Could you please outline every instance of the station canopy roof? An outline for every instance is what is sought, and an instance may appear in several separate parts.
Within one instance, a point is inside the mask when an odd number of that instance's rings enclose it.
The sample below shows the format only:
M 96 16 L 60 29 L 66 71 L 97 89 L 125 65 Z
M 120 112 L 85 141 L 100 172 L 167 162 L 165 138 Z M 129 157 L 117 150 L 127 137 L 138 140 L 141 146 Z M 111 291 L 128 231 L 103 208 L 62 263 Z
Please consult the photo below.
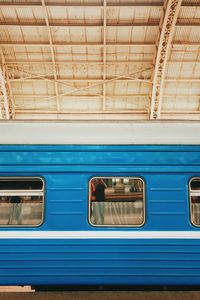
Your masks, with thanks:
M 0 0 L 0 108 L 0 119 L 72 120 L 200 120 L 200 0 L 92 0 Z

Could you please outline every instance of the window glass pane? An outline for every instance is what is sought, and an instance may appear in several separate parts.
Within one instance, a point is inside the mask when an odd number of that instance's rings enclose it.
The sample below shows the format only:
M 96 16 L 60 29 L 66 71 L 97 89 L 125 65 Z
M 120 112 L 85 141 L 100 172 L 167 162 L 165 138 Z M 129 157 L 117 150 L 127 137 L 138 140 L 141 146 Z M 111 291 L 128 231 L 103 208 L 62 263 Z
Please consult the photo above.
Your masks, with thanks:
M 191 221 L 194 225 L 199 226 L 200 226 L 200 178 L 193 178 L 190 182 L 190 207 Z
M 143 180 L 139 178 L 119 177 L 107 177 L 102 178 L 98 177 L 90 180 L 89 187 L 90 192 L 89 201 L 89 220 L 92 225 L 124 226 L 139 226 L 143 225 L 144 221 L 144 184 Z
M 0 178 L 0 226 L 37 226 L 41 224 L 43 220 L 43 213 L 44 191 L 44 183 L 42 179 L 38 178 Z

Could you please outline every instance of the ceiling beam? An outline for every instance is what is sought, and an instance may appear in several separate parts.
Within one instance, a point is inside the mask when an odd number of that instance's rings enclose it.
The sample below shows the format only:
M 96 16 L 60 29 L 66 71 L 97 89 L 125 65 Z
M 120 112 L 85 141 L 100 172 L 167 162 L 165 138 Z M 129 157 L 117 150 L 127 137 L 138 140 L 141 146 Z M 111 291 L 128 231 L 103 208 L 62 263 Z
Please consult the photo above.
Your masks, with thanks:
M 74 61 L 68 60 L 59 60 L 54 63 L 57 65 L 84 65 L 89 65 L 94 66 L 94 64 L 97 65 L 103 65 L 103 62 L 99 60 L 88 60 L 90 61 L 82 60 L 78 60 Z M 24 65 L 32 65 L 36 64 L 36 65 L 40 64 L 51 65 L 53 61 L 45 60 L 28 60 L 12 61 L 8 61 L 8 59 L 6 65 L 10 68 L 14 66 L 19 64 Z M 120 65 L 133 64 L 137 65 L 139 64 L 143 65 L 148 64 L 153 65 L 152 60 L 121 60 L 113 61 L 107 60 L 106 63 L 108 65 Z M 174 63 L 181 64 L 191 64 L 195 63 L 196 64 L 200 64 L 200 59 L 199 61 L 195 60 L 191 59 L 193 60 L 168 60 L 167 64 L 176 64 Z
M 190 78 L 166 78 L 165 77 L 164 82 L 200 82 L 200 78 L 188 77 Z
M 31 99 L 32 101 L 35 98 L 43 99 L 44 101 L 44 98 L 48 100 L 49 97 L 53 97 L 55 95 L 47 95 L 49 96 L 42 94 L 44 95 L 34 94 L 15 94 L 15 98 L 27 98 L 27 100 Z M 111 95 L 107 94 L 107 97 L 112 98 L 145 98 L 149 96 L 146 94 L 141 94 L 123 95 Z M 103 97 L 103 95 L 97 95 L 85 94 L 77 95 L 72 95 L 74 96 L 68 95 L 62 97 L 71 98 L 80 98 L 78 97 L 85 98 L 94 98 Z
M 183 115 L 181 114 L 187 115 L 187 116 L 191 114 L 200 115 L 200 111 L 196 110 L 177 110 L 171 111 L 167 110 L 162 112 L 164 113 L 162 114 L 168 114 L 175 115 L 173 114 L 179 115 Z
M 28 109 L 23 109 L 23 110 L 19 108 L 19 109 L 16 110 L 17 113 L 23 113 L 42 114 L 46 114 L 44 113 L 51 114 L 58 114 L 58 113 L 56 110 L 46 110 Z M 104 114 L 117 114 L 121 113 L 125 114 L 136 113 L 147 113 L 147 110 L 141 110 L 137 109 L 139 110 L 112 110 L 104 112 L 103 113 Z M 76 111 L 70 110 L 64 110 L 60 112 L 59 113 L 60 114 L 70 114 L 68 113 L 75 114 L 102 114 L 102 113 L 99 109 L 99 111 L 79 111 L 81 112 L 74 110 Z M 169 111 L 163 111 L 163 114 L 200 114 L 200 111 L 196 111 L 178 110 L 171 111 L 167 110 Z
M 57 65 L 61 65 L 59 64 L 66 65 L 90 65 L 94 66 L 94 64 L 97 65 L 103 65 L 103 64 L 102 60 L 87 60 L 89 61 L 83 60 L 78 60 L 74 61 L 70 60 L 58 60 L 54 63 Z M 148 64 L 152 65 L 152 60 L 123 60 L 115 61 L 107 60 L 106 63 L 107 65 L 111 65 L 122 64 L 122 65 L 127 64 L 138 64 L 143 65 Z M 7 65 L 10 66 L 21 64 L 24 65 L 37 64 L 52 64 L 52 61 L 46 60 L 23 60 L 17 61 L 7 61 Z M 193 60 L 189 61 L 187 61 L 191 63 L 192 61 Z M 181 62 L 183 61 L 178 61 Z
M 36 99 L 40 99 L 44 100 L 50 98 L 54 96 L 53 94 L 48 96 L 43 94 L 15 94 L 15 98 L 25 98 L 29 101 Z M 120 94 L 111 95 L 107 94 L 107 97 L 112 98 L 120 99 L 121 98 L 147 98 L 150 96 L 147 94 L 130 94 L 126 95 Z M 171 95 L 173 94 L 167 95 L 163 95 L 163 98 L 174 98 L 172 99 L 181 98 L 187 98 L 187 99 L 191 98 L 195 98 L 200 99 L 200 95 L 190 95 L 192 94 L 184 95 Z M 69 98 L 87 98 L 91 99 L 101 97 L 99 96 L 103 97 L 103 95 L 99 95 L 85 94 L 81 94 L 77 95 L 72 95 L 74 96 L 68 95 L 62 97 Z
M 51 45 L 48 43 L 50 42 L 28 42 L 24 43 L 20 42 L 13 42 L 1 41 L 0 44 L 0 46 L 5 47 L 51 47 Z M 56 43 L 52 44 L 52 48 L 53 47 L 78 47 L 90 47 L 93 49 L 97 47 L 98 48 L 102 48 L 104 47 L 103 43 L 67 43 L 64 42 L 60 43 Z M 153 42 L 137 42 L 133 43 L 107 43 L 106 45 L 107 49 L 109 47 L 115 47 L 113 48 L 120 47 L 150 47 L 155 46 L 155 43 Z
M 57 23 L 53 22 L 55 23 L 49 23 L 49 27 L 51 28 L 56 27 L 56 28 L 60 27 L 69 28 L 92 28 L 96 29 L 100 28 L 104 28 L 104 24 L 100 23 L 102 22 L 96 23 L 89 23 L 87 24 L 83 23 L 84 24 L 76 23 L 69 23 L 67 22 L 63 23 L 59 22 Z M 129 29 L 127 28 L 138 27 L 158 27 L 159 25 L 159 20 L 157 21 L 142 22 L 126 23 L 120 23 L 116 24 L 112 23 L 107 23 L 107 27 L 110 28 L 116 27 L 118 28 L 123 27 Z M 22 23 L 16 22 L 12 22 L 9 21 L 5 22 L 0 22 L 0 26 L 3 28 L 8 27 L 32 27 L 36 28 L 41 27 L 46 27 L 46 23 L 39 21 L 41 22 L 20 22 Z M 177 20 L 176 27 L 199 27 L 200 25 L 200 19 L 198 18 L 188 22 L 188 20 L 180 20 L 182 19 Z
M 54 7 L 77 8 L 75 7 L 84 8 L 96 8 L 103 9 L 103 0 L 99 3 L 94 2 L 86 3 L 75 1 L 71 3 L 67 3 L 56 1 L 54 2 L 46 3 L 46 7 Z M 126 8 L 142 7 L 156 8 L 160 9 L 163 5 L 163 1 L 158 2 L 154 2 L 154 3 L 142 1 L 133 3 L 134 2 L 132 2 L 127 1 L 122 4 L 123 3 L 117 3 L 113 4 L 108 2 L 107 7 L 107 9 L 112 8 L 128 7 Z M 25 3 L 21 2 L 16 2 L 10 1 L 4 2 L 0 1 L 0 6 L 3 7 L 10 7 L 10 6 L 14 8 L 20 7 L 29 8 L 27 7 L 33 8 L 42 7 L 41 2 L 33 2 L 29 1 Z M 198 2 L 183 2 L 181 6 L 184 7 L 199 7 L 200 3 Z
M 179 20 L 178 18 L 175 26 L 178 27 L 199 27 L 200 25 L 200 18 L 188 19 L 184 18 L 186 19 L 179 18 Z
M 1 67 L 0 68 L 0 119 L 9 119 L 9 103 L 7 91 L 6 84 L 5 73 Z
M 51 47 L 51 45 L 47 42 L 28 42 L 24 43 L 20 42 L 15 42 L 1 41 L 0 43 L 0 47 L 47 47 L 47 48 Z M 156 47 L 156 46 L 155 42 L 141 42 L 125 43 L 121 43 L 117 42 L 119 43 L 106 43 L 106 48 L 128 47 L 136 48 L 137 47 Z M 103 43 L 84 43 L 86 42 L 80 43 L 67 43 L 61 42 L 63 43 L 56 43 L 52 44 L 53 48 L 58 47 L 87 47 L 87 48 L 91 47 L 92 49 L 97 48 L 102 48 L 104 47 Z M 181 41 L 179 42 L 175 41 L 171 43 L 173 48 L 172 50 L 176 47 L 192 47 L 199 48 L 200 46 L 200 42 L 189 42 Z
M 49 27 L 53 27 L 78 28 L 89 28 L 91 27 L 96 29 L 97 28 L 103 28 L 105 24 L 100 21 L 101 22 L 89 23 L 87 24 L 82 21 L 83 22 L 82 24 L 78 23 L 71 23 L 67 22 L 63 23 L 59 22 L 58 23 L 54 22 L 53 23 L 49 23 Z M 15 26 L 22 27 L 36 27 L 34 28 L 41 27 L 46 27 L 46 23 L 40 21 L 39 23 L 38 21 L 32 22 L 20 22 L 22 23 L 16 22 L 12 22 L 9 21 L 5 22 L 0 22 L 0 26 L 5 27 L 17 27 Z M 131 23 L 124 23 L 112 24 L 114 23 L 107 24 L 107 27 L 112 27 L 110 28 L 117 27 L 126 27 L 124 28 L 131 27 L 138 27 L 143 26 L 141 27 L 148 26 L 158 26 L 159 24 L 159 22 L 151 21 L 149 22 L 136 22 L 129 24 Z
M 34 112 L 34 110 L 20 110 L 20 108 L 17 112 L 17 119 L 28 119 L 26 118 L 40 119 L 44 117 L 49 117 L 47 118 L 56 119 L 59 115 L 62 119 L 71 120 L 103 120 L 101 119 L 110 120 L 118 120 L 116 121 L 123 120 L 148 120 L 148 110 L 129 110 L 125 111 L 121 110 L 111 110 L 106 112 L 96 111 L 91 112 L 85 111 L 80 112 L 78 111 L 63 111 L 58 113 L 54 110 L 43 110 L 45 111 L 38 110 Z M 162 119 L 166 120 L 200 120 L 200 111 L 162 111 Z
M 6 63 L 4 54 L 1 48 L 0 49 L 0 56 L 2 64 L 1 63 L 0 70 L 0 104 L 1 102 L 0 109 L 0 118 L 3 119 L 10 119 L 11 117 L 14 118 L 15 114 L 14 107 L 14 103 L 12 89 L 9 77 L 9 74 L 8 69 Z
M 103 112 L 106 111 L 106 83 L 107 74 L 106 76 L 107 71 L 107 67 L 106 63 L 107 57 L 106 58 L 107 51 L 106 47 L 107 41 L 107 12 L 106 8 L 107 4 L 107 0 L 103 0 L 103 7 L 104 5 L 103 14 L 103 82 L 104 80 L 103 87 Z
M 172 43 L 171 53 L 180 54 L 178 53 L 184 54 L 187 50 L 187 53 L 193 53 L 198 54 L 200 53 L 199 46 L 200 48 L 200 43 L 195 42 L 191 42 L 191 44 L 184 45 L 179 47 L 179 44 L 176 43 L 174 46 Z M 140 48 L 136 47 L 137 48 L 133 50 L 137 50 L 136 54 L 141 57 L 140 60 L 141 62 L 141 58 L 146 54 L 151 55 L 152 57 L 151 61 L 153 62 L 154 47 L 155 48 L 156 48 L 155 43 L 151 45 L 153 46 L 144 47 L 144 48 L 140 46 Z M 47 54 L 48 56 L 49 54 L 49 49 L 46 47 L 40 49 L 40 47 L 33 47 L 32 49 L 28 49 L 29 56 L 30 55 L 38 55 L 42 56 Z M 73 57 L 77 62 L 76 56 L 80 56 L 80 55 L 86 59 L 88 54 L 78 51 L 82 48 L 77 47 L 73 53 Z M 22 47 L 17 47 L 13 50 L 15 50 L 15 54 L 16 56 L 21 55 L 25 56 L 23 55 L 26 53 L 26 49 Z M 70 52 L 66 53 L 62 48 L 58 50 L 58 55 L 61 57 L 69 58 L 69 56 L 71 60 L 71 54 Z M 119 56 L 120 55 L 126 55 L 128 54 L 130 49 L 128 46 L 126 47 L 122 46 L 123 50 L 120 50 Z M 94 54 L 94 52 L 91 56 L 91 57 L 100 55 L 100 53 Z M 109 56 L 113 56 L 115 54 L 110 52 Z M 35 59 L 33 60 L 32 59 L 29 61 L 36 61 Z M 128 47 L 128 51 L 127 52 L 127 47 Z M 134 54 L 131 55 L 134 57 Z M 60 61 L 59 59 L 58 62 Z
M 153 84 L 150 78 L 126 78 L 124 75 L 124 78 L 115 79 L 115 77 L 107 77 L 106 82 L 107 83 L 112 82 L 110 81 L 115 80 L 119 82 L 140 82 Z M 101 82 L 103 85 L 104 81 L 102 78 L 96 78 L 98 79 L 92 78 L 60 78 L 58 79 L 58 83 L 61 82 L 75 82 L 73 83 L 82 82 Z M 164 82 L 200 82 L 200 78 L 196 78 L 191 77 L 187 78 L 165 78 Z M 46 78 L 48 78 L 49 77 L 40 78 L 28 78 L 16 77 L 12 79 L 9 80 L 12 82 L 17 82 L 40 81 L 45 81 Z M 54 83 L 54 80 L 52 80 L 48 82 Z
M 77 113 L 75 114 L 63 114 L 65 115 L 57 114 L 53 115 L 49 114 L 47 115 L 38 115 L 26 114 L 28 115 L 21 114 L 17 114 L 17 119 L 20 120 L 28 120 L 26 119 L 33 120 L 37 120 L 46 119 L 51 120 L 53 121 L 58 119 L 62 120 L 75 121 L 89 121 L 87 120 L 94 121 L 100 121 L 104 120 L 109 121 L 117 121 L 138 120 L 147 120 L 147 118 L 148 114 L 131 114 L 133 113 L 127 114 L 119 114 L 121 113 L 115 114 L 117 113 L 109 114 L 101 113 L 97 114 L 89 115 L 86 113 L 81 115 Z
M 163 8 L 164 10 L 164 14 L 163 23 L 161 29 L 160 38 L 158 44 L 158 48 L 157 52 L 154 72 L 152 90 L 151 100 L 150 119 L 158 119 L 160 118 L 162 99 L 163 87 L 166 67 L 172 39 L 174 34 L 175 26 L 177 20 L 181 5 L 182 0 L 166 0 Z
M 92 82 L 98 83 L 98 82 L 103 84 L 104 82 L 104 80 L 102 78 L 96 79 L 92 78 L 59 78 L 58 80 L 61 82 L 75 82 L 73 83 L 82 82 L 88 82 L 88 83 Z M 137 82 L 152 83 L 150 79 L 138 78 L 133 78 L 115 79 L 115 77 L 109 78 L 111 77 L 107 78 L 105 82 L 108 83 L 114 81 L 114 80 L 120 82 Z M 20 78 L 16 78 L 9 80 L 12 82 L 20 82 L 37 81 L 35 82 L 42 81 L 46 81 L 44 80 L 48 77 L 40 78 L 24 78 L 18 77 Z M 49 82 L 54 83 L 54 79 Z M 173 79 L 174 82 L 177 79 Z
M 46 25 L 49 41 L 51 55 L 53 67 L 54 79 L 55 79 L 54 83 L 55 87 L 56 99 L 56 103 L 57 111 L 61 110 L 60 109 L 59 98 L 59 94 L 57 80 L 57 74 L 55 60 L 55 55 L 53 45 L 51 30 L 49 24 L 48 12 L 46 8 L 45 1 L 46 0 L 41 0 L 42 4 L 42 6 L 44 14 Z
M 73 3 L 65 3 L 57 1 L 49 3 L 45 3 L 47 7 L 59 7 L 72 8 L 76 7 L 81 8 L 97 8 L 102 9 L 104 8 L 103 1 L 99 4 L 94 2 L 94 3 L 91 2 L 87 4 L 87 3 L 80 2 L 76 1 L 73 1 Z M 124 2 L 123 5 L 119 3 L 114 3 L 116 4 L 111 3 L 107 5 L 107 10 L 108 8 L 112 8 L 129 7 L 127 8 L 134 7 L 158 7 L 158 8 L 162 7 L 162 2 L 153 3 L 142 1 L 139 3 L 132 3 Z M 2 7 L 10 7 L 10 6 L 14 8 L 21 7 L 28 8 L 28 7 L 32 8 L 36 7 L 42 7 L 41 2 L 32 2 L 30 1 L 25 3 L 21 2 L 14 2 L 13 4 L 13 1 L 7 2 L 2 2 L 1 0 L 0 5 Z
M 76 111 L 64 110 L 60 111 L 59 113 L 55 110 L 46 110 L 28 109 L 20 109 L 20 108 L 16 110 L 17 113 L 24 114 L 81 114 L 79 115 L 86 114 L 90 115 L 99 114 L 138 114 L 147 114 L 147 110 L 112 110 L 103 112 L 99 110 L 100 111 L 80 111 L 74 110 Z
M 188 47 L 186 48 L 191 47 L 194 48 L 192 47 L 199 48 L 200 46 L 200 42 L 190 42 L 182 41 L 180 42 L 172 42 L 172 49 L 170 50 L 174 50 L 174 47 L 179 48 Z M 188 48 L 187 51 L 189 51 Z M 198 50 L 199 52 L 199 49 Z

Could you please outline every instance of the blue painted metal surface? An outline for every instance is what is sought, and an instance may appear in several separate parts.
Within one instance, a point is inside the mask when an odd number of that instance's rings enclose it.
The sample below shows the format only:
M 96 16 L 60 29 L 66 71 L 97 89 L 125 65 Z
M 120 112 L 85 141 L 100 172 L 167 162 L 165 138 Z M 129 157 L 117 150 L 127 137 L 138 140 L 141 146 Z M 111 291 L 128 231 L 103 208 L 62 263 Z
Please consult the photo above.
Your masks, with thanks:
M 56 231 L 81 230 L 100 231 L 113 230 L 113 228 L 92 227 L 88 221 L 88 183 L 91 177 L 106 176 L 138 176 L 143 178 L 145 183 L 146 203 L 146 221 L 143 227 L 135 228 L 117 228 L 122 231 L 199 231 L 200 229 L 191 225 L 189 218 L 189 208 L 188 185 L 190 178 L 200 175 L 200 146 L 40 146 L 0 146 L 0 176 L 36 176 L 43 177 L 45 181 L 45 221 L 40 227 L 32 228 L 11 228 L 1 227 L 0 230 Z M 172 284 L 200 284 L 200 240 L 196 239 L 163 240 L 141 239 L 120 239 L 106 240 L 102 239 L 68 240 L 41 239 L 27 240 L 14 239 L 10 240 L 0 239 L 0 285 L 11 285 L 68 284 L 155 284 L 161 285 Z

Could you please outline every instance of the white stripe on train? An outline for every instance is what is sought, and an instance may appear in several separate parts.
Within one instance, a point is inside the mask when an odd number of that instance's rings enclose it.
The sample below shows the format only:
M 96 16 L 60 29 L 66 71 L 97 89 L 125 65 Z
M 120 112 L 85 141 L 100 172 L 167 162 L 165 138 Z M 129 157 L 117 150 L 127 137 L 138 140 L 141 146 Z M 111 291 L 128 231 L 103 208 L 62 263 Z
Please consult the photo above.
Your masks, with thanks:
M 87 239 L 200 239 L 200 231 L 136 231 L 119 231 L 115 230 L 103 231 L 61 231 L 41 231 L 35 230 L 37 231 L 21 230 L 18 231 L 14 230 L 9 231 L 2 230 L 0 233 L 0 239 L 82 239 L 80 240 Z

